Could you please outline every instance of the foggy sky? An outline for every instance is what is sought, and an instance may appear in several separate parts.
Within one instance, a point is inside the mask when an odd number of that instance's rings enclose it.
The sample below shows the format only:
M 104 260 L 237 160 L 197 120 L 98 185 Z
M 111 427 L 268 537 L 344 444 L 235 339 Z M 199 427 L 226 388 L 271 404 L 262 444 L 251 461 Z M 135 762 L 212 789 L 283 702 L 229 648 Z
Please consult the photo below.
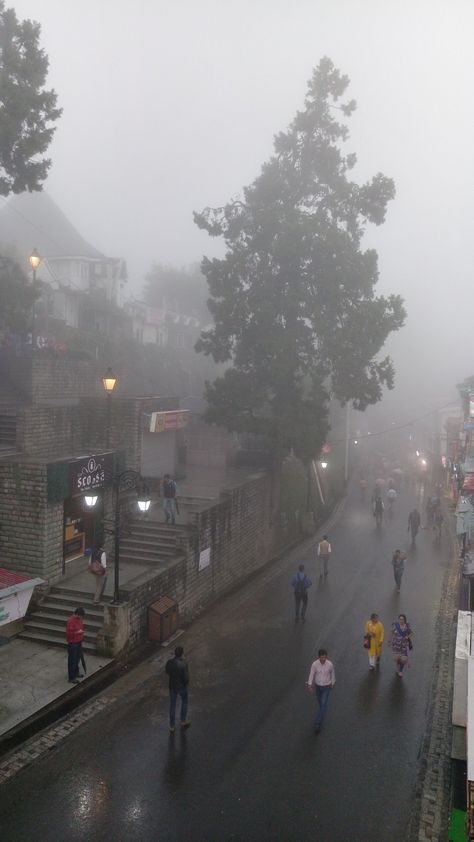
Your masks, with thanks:
M 471 0 L 264 0 L 89 0 L 76 4 L 70 0 L 10 0 L 20 18 L 31 17 L 42 24 L 42 43 L 50 59 L 49 84 L 55 87 L 64 111 L 50 152 L 54 165 L 46 187 L 87 240 L 107 254 L 128 259 L 131 285 L 137 289 L 152 260 L 185 264 L 219 252 L 220 245 L 194 226 L 191 211 L 224 203 L 255 178 L 263 161 L 271 154 L 273 135 L 286 127 L 303 103 L 308 78 L 323 54 L 352 79 L 348 95 L 357 99 L 358 110 L 349 123 L 351 136 L 346 148 L 359 156 L 354 178 L 360 181 L 381 171 L 395 180 L 398 197 L 390 204 L 385 226 L 371 229 L 366 242 L 379 250 L 380 292 L 399 292 L 405 297 L 409 316 L 407 325 L 390 343 L 399 374 L 396 394 L 384 406 L 407 417 L 417 409 L 447 402 L 454 383 L 474 372 L 474 360 L 470 348 L 473 255 L 474 110 L 472 106 L 474 73 L 474 7 Z

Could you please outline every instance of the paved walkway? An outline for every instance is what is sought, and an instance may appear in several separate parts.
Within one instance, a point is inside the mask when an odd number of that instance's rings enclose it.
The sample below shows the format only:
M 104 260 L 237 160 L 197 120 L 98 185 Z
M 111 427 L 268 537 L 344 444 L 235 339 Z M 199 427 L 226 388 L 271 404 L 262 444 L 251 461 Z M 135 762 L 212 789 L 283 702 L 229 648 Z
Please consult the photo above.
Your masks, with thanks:
M 14 639 L 0 647 L 0 735 L 4 734 L 54 701 L 75 689 L 68 681 L 67 670 L 67 653 L 65 644 L 64 649 L 19 639 Z M 110 663 L 112 659 L 86 654 L 87 677 L 94 675 Z

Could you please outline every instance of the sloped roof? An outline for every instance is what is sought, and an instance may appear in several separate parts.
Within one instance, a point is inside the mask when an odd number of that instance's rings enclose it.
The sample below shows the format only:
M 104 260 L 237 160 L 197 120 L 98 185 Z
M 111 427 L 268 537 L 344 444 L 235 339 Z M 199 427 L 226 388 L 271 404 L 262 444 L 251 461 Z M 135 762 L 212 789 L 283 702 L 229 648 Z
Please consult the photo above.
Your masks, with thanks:
M 45 258 L 66 257 L 85 257 L 99 259 L 103 258 L 102 254 L 84 239 L 46 191 L 31 193 L 27 192 L 12 196 L 0 209 L 0 245 L 14 245 L 21 258 L 27 258 L 33 248 L 37 248 L 40 255 Z

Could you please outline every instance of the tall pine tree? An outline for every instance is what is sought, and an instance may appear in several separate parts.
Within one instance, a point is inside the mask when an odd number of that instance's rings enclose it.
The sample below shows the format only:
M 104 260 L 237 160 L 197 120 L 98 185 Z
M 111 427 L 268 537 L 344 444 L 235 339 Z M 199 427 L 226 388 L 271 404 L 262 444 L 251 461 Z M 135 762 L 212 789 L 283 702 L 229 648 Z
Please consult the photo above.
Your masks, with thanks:
M 297 113 L 287 132 L 276 135 L 273 156 L 263 165 L 260 176 L 243 191 L 243 199 L 195 215 L 195 222 L 212 236 L 223 236 L 227 250 L 224 259 L 203 259 L 202 268 L 210 289 L 209 307 L 214 319 L 214 328 L 202 334 L 195 349 L 213 357 L 215 361 L 232 363 L 223 376 L 207 384 L 208 419 L 232 430 L 263 434 L 278 458 L 291 451 L 305 460 L 317 457 L 328 429 L 328 402 L 331 396 L 362 410 L 381 399 L 383 386 L 393 388 L 394 370 L 390 357 L 376 358 L 390 332 L 402 327 L 405 313 L 400 295 L 375 296 L 374 289 L 378 279 L 377 252 L 362 249 L 361 240 L 368 223 L 383 224 L 388 201 L 396 195 L 393 181 L 380 174 L 360 186 L 348 177 L 357 160 L 354 154 L 344 154 L 341 148 L 349 133 L 339 116 L 349 118 L 356 106 L 355 101 L 341 102 L 350 81 L 324 57 L 310 79 L 304 110 Z
M 56 107 L 57 97 L 54 91 L 44 89 L 48 68 L 48 58 L 39 45 L 40 25 L 30 20 L 18 21 L 14 9 L 6 9 L 4 2 L 0 1 L 0 195 L 40 190 L 51 165 L 51 161 L 42 156 L 49 146 L 55 129 L 51 124 L 60 117 L 62 110 Z

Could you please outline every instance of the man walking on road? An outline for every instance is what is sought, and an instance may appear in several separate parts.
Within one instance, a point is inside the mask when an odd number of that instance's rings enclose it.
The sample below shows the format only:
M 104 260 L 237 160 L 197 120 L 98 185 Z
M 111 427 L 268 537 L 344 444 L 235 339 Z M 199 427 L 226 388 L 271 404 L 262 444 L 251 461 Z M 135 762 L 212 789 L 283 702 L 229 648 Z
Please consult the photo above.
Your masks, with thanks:
M 182 645 L 175 648 L 175 656 L 166 662 L 165 670 L 169 678 L 170 710 L 169 711 L 169 729 L 171 733 L 175 733 L 175 719 L 177 699 L 179 695 L 181 699 L 180 725 L 182 729 L 189 727 L 191 723 L 187 718 L 189 673 L 188 666 L 183 657 L 184 651 Z
M 322 540 L 319 542 L 318 546 L 317 553 L 319 557 L 320 564 L 319 573 L 319 577 L 321 580 L 324 574 L 324 578 L 326 578 L 328 574 L 328 566 L 329 560 L 331 553 L 331 545 L 328 540 L 328 536 L 324 535 Z
M 304 624 L 305 620 L 305 616 L 307 607 L 308 597 L 307 591 L 312 584 L 311 580 L 306 575 L 304 572 L 304 564 L 299 564 L 298 571 L 291 580 L 291 584 L 294 589 L 295 605 L 295 622 L 298 623 L 300 616 L 300 607 L 301 609 L 301 619 Z
M 335 672 L 332 662 L 327 659 L 327 649 L 319 649 L 318 655 L 318 659 L 312 663 L 308 680 L 307 685 L 311 693 L 315 693 L 318 705 L 314 725 L 314 733 L 319 735 L 329 699 L 330 692 L 335 683 Z
M 66 625 L 66 636 L 68 652 L 68 677 L 69 683 L 78 684 L 80 675 L 79 672 L 79 665 L 82 649 L 82 644 L 84 636 L 84 619 L 85 613 L 83 608 L 79 606 L 69 618 Z
M 392 564 L 394 572 L 394 577 L 398 593 L 400 593 L 401 585 L 402 578 L 404 570 L 404 564 L 407 556 L 400 549 L 396 549 L 393 555 L 392 560 Z

